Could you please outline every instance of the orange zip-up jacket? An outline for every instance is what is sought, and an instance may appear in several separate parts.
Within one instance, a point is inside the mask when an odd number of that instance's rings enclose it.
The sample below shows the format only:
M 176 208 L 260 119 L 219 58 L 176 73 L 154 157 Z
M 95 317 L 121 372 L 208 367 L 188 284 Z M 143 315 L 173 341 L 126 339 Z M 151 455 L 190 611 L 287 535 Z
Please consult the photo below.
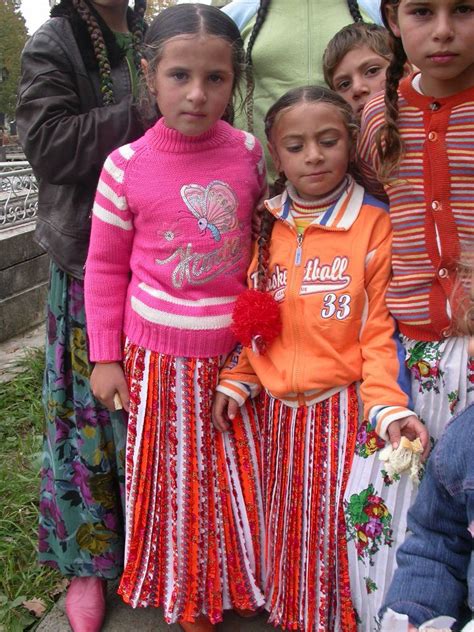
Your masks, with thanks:
M 291 200 L 287 192 L 266 202 L 267 211 L 273 213 L 277 219 L 271 236 L 268 284 L 267 289 L 280 304 L 283 331 L 262 356 L 247 348 L 238 348 L 228 359 L 222 371 L 218 390 L 232 397 L 242 405 L 248 395 L 254 395 L 262 385 L 273 397 L 283 400 L 289 406 L 309 405 L 323 400 L 354 382 L 359 382 L 365 417 L 376 423 L 377 432 L 385 438 L 388 423 L 413 413 L 409 408 L 409 397 L 400 385 L 404 382 L 409 393 L 403 360 L 398 354 L 402 347 L 397 342 L 394 321 L 385 305 L 385 293 L 390 280 L 391 244 L 390 219 L 385 205 L 366 193 L 363 188 L 352 181 L 335 205 L 318 217 L 302 234 L 298 234 L 291 213 Z M 249 287 L 255 287 L 256 255 L 249 270 Z

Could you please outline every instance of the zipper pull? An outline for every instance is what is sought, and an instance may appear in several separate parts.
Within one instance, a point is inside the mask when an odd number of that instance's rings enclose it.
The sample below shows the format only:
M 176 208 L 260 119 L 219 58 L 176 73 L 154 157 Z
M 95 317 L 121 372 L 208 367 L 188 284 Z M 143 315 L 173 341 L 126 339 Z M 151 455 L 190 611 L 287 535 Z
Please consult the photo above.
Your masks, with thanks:
M 297 235 L 297 247 L 295 255 L 295 266 L 299 266 L 301 263 L 302 248 L 303 234 L 301 233 Z

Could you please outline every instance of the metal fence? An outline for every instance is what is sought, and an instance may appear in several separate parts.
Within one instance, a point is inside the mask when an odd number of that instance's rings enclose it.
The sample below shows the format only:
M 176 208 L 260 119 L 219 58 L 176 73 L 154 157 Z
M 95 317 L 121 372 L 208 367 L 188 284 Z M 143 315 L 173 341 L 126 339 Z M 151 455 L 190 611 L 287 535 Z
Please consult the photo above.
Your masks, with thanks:
M 0 229 L 10 228 L 32 220 L 36 217 L 38 202 L 38 187 L 37 182 L 31 167 L 27 161 L 17 161 L 15 162 L 0 162 Z

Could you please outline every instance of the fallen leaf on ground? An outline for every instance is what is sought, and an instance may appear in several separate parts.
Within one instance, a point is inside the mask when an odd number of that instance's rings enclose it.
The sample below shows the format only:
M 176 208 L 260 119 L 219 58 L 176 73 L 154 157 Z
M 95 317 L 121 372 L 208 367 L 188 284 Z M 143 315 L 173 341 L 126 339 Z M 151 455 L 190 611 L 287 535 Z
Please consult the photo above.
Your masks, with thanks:
M 40 618 L 44 613 L 46 609 L 46 605 L 42 599 L 34 598 L 33 599 L 27 600 L 22 602 L 23 607 L 27 609 L 31 613 L 35 615 L 36 617 Z
M 52 598 L 56 598 L 64 592 L 68 586 L 70 582 L 70 580 L 64 577 L 56 584 L 49 594 Z

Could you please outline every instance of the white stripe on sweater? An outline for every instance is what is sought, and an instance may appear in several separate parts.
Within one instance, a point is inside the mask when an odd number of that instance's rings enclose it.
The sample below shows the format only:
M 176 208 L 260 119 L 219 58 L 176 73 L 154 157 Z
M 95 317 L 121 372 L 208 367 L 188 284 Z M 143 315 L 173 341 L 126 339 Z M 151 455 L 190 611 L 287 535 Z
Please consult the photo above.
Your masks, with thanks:
M 106 223 L 117 227 L 127 231 L 132 230 L 133 226 L 131 221 L 125 220 L 122 219 L 115 214 L 107 210 L 95 202 L 93 208 L 93 213 L 97 218 Z
M 128 160 L 133 156 L 135 152 L 132 148 L 130 144 L 128 144 L 119 148 L 119 152 L 122 156 L 124 159 Z
M 232 320 L 232 313 L 220 316 L 189 316 L 169 313 L 150 307 L 135 297 L 131 296 L 131 307 L 136 313 L 146 320 L 155 324 L 171 327 L 177 329 L 202 331 L 223 329 L 230 327 Z
M 360 212 L 363 203 L 364 195 L 364 188 L 354 182 L 352 190 L 348 192 L 351 196 L 344 214 L 337 227 L 342 228 L 349 229 L 356 220 Z
M 161 290 L 152 287 L 143 282 L 138 285 L 138 287 L 151 296 L 155 297 L 167 302 L 183 306 L 192 307 L 204 307 L 209 306 L 230 304 L 235 302 L 238 296 L 231 296 L 191 300 L 184 299 L 180 299 Z
M 102 195 L 104 197 L 120 210 L 123 211 L 127 210 L 127 204 L 125 196 L 120 196 L 109 186 L 101 179 L 99 181 L 97 189 Z
M 103 169 L 117 182 L 122 184 L 124 176 L 124 171 L 117 166 L 113 161 L 110 155 L 106 160 Z
M 245 131 L 243 131 L 243 133 L 245 137 L 244 143 L 247 150 L 252 151 L 255 146 L 256 142 L 256 137 L 251 134 Z
M 374 257 L 377 251 L 377 249 L 373 249 L 367 253 L 365 260 L 365 267 L 367 267 Z

